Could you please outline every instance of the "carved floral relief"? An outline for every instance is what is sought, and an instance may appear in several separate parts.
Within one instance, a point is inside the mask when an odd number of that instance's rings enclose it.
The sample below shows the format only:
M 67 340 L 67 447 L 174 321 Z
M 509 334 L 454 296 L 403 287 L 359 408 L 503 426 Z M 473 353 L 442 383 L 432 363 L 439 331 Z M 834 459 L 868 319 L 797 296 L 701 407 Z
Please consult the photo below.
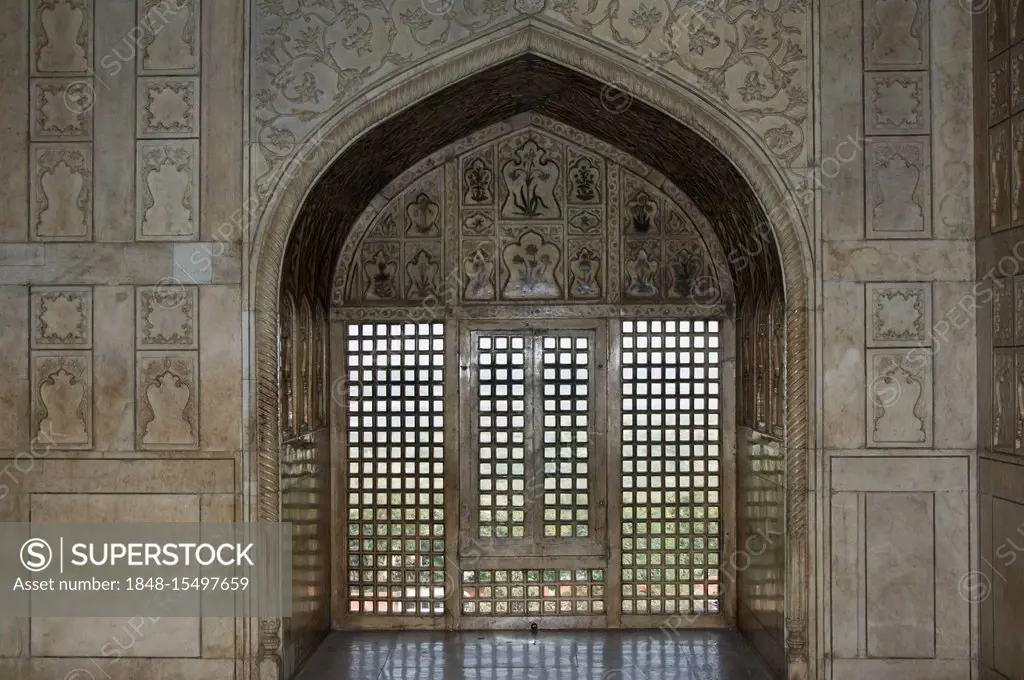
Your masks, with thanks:
M 556 146 L 551 140 L 537 136 L 530 135 L 523 139 L 514 139 L 505 145 L 499 146 L 499 159 L 501 163 L 502 197 L 501 217 L 505 219 L 559 219 L 562 215 L 559 159 Z
M 138 137 L 143 138 L 182 137 L 198 137 L 200 133 L 199 126 L 199 77 L 191 78 L 139 78 L 138 127 Z
M 995 346 L 1012 346 L 1014 342 L 1014 283 L 1012 278 L 997 277 L 992 280 L 992 339 Z
M 138 407 L 137 420 L 137 442 L 140 449 L 194 449 L 198 447 L 198 405 L 197 354 L 193 352 L 161 353 L 139 352 L 137 365 L 138 385 L 136 397 Z
M 559 245 L 546 238 L 541 234 L 531 230 L 524 233 L 519 239 L 503 247 L 502 256 L 505 284 L 502 289 L 502 297 L 506 299 L 531 299 L 558 298 L 562 296 L 560 271 L 562 260 L 562 256 Z
M 928 4 L 926 0 L 868 0 L 865 5 L 864 15 L 866 38 L 865 46 L 866 68 L 870 70 L 890 68 L 926 67 L 928 57 Z
M 198 288 L 194 286 L 147 286 L 137 288 L 137 348 L 142 349 L 197 349 L 198 339 L 197 319 L 198 301 Z
M 198 235 L 199 213 L 199 140 L 153 140 L 138 142 L 137 161 L 137 237 L 141 240 L 184 240 Z
M 865 73 L 865 105 L 867 109 L 867 134 L 928 134 L 930 130 L 929 91 L 928 71 L 910 71 L 902 72 L 893 71 Z
M 631 168 L 620 185 L 620 166 L 608 156 L 617 152 L 595 150 L 596 142 L 578 132 L 538 116 L 528 116 L 514 125 L 476 132 L 481 141 L 461 140 L 425 159 L 393 181 L 356 221 L 337 265 L 334 301 L 379 305 L 408 305 L 439 297 L 473 303 L 501 300 L 559 300 L 567 302 L 617 302 L 623 294 L 631 300 L 669 304 L 722 303 L 724 292 L 716 277 L 723 266 L 716 266 L 695 220 L 679 204 L 690 205 L 689 198 L 670 185 L 656 186 L 643 177 L 651 171 L 627 158 L 615 156 Z M 454 291 L 443 291 L 449 281 L 460 282 Z
M 83 287 L 72 288 L 33 288 L 31 294 L 31 306 L 32 348 L 40 348 L 71 347 L 88 349 L 92 344 L 92 289 Z
M 91 354 L 87 352 L 48 352 L 32 352 L 32 412 L 33 440 L 46 444 L 52 442 L 52 447 L 60 449 L 87 449 L 91 447 L 93 432 L 92 401 L 92 373 Z
M 140 74 L 167 74 L 171 73 L 192 74 L 198 73 L 199 65 L 200 22 L 198 0 L 174 0 L 173 4 L 161 0 L 138 0 L 138 26 L 142 32 L 139 42 L 138 59 Z
M 602 296 L 603 287 L 602 282 L 604 274 L 602 264 L 602 252 L 599 246 L 584 240 L 575 240 L 569 242 L 569 291 L 570 297 L 578 299 L 596 299 Z
M 1009 121 L 1005 121 L 989 130 L 989 159 L 990 169 L 989 192 L 989 204 L 991 227 L 993 231 L 1000 231 L 1010 226 L 1011 216 L 1010 187 L 1011 178 L 1010 155 L 1010 128 Z
M 989 123 L 994 124 L 1006 118 L 1010 113 L 1010 81 L 1009 54 L 1005 52 L 990 62 L 989 67 L 988 95 L 989 111 Z
M 1010 206 L 1011 220 L 1014 225 L 1024 224 L 1024 112 L 1011 119 L 1010 141 L 1011 189 L 1009 198 Z
M 367 300 L 382 301 L 397 301 L 400 297 L 401 285 L 399 279 L 399 264 L 400 244 L 392 242 L 368 242 L 363 245 L 362 254 L 362 272 L 363 298 Z
M 926 447 L 931 444 L 933 424 L 932 419 L 932 357 L 930 352 L 919 350 L 867 350 L 869 367 L 868 396 L 868 422 L 867 441 L 869 447 Z
M 468 240 L 463 242 L 463 253 L 462 268 L 464 279 L 464 299 L 472 301 L 488 301 L 495 299 L 495 273 L 496 265 L 494 245 L 493 241 L 472 241 Z
M 91 0 L 34 0 L 32 16 L 31 47 L 33 74 L 68 73 L 85 73 L 89 71 L 91 62 L 93 21 L 93 5 Z
M 1009 453 L 1014 452 L 1017 424 L 1017 408 L 1016 404 L 1018 381 L 1015 374 L 1014 349 L 995 350 L 993 354 L 992 435 L 992 446 L 994 450 Z
M 34 141 L 87 141 L 91 139 L 93 131 L 93 111 L 95 100 L 95 87 L 90 80 L 58 78 L 37 78 L 30 81 L 31 102 L 30 106 L 31 136 Z
M 911 283 L 909 284 L 867 284 L 867 308 L 869 319 L 867 339 L 869 347 L 904 346 L 923 346 L 931 343 L 931 289 L 928 283 Z
M 91 239 L 93 222 L 93 161 L 91 144 L 32 144 L 31 167 L 32 179 L 31 188 L 30 221 L 33 239 L 71 241 Z

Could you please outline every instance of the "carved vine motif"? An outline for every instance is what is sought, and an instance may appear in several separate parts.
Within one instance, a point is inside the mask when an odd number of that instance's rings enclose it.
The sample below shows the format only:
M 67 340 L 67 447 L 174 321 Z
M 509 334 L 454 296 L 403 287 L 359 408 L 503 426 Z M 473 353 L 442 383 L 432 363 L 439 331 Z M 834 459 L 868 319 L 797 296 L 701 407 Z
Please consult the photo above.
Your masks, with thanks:
M 489 0 L 453 3 L 451 11 L 429 13 L 416 1 L 349 3 L 288 3 L 281 0 L 267 0 L 254 6 L 253 84 L 253 141 L 258 151 L 256 192 L 264 200 L 284 162 L 313 130 L 366 89 L 466 41 L 476 39 L 506 20 L 522 20 L 525 16 L 624 52 L 650 72 L 688 83 L 738 114 L 785 166 L 803 156 L 807 131 L 809 25 L 807 0 L 745 0 L 738 2 L 677 2 L 666 9 L 647 5 L 556 0 L 543 7 L 539 0 Z

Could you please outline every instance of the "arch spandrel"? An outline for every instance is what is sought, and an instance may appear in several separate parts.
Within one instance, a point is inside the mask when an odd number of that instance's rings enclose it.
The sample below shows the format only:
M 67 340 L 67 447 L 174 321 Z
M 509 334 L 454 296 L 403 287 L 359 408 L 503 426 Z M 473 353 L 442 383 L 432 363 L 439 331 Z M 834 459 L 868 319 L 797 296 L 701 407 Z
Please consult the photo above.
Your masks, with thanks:
M 535 302 L 598 304 L 649 304 L 730 307 L 735 299 L 722 247 L 707 220 L 680 189 L 635 158 L 570 127 L 535 114 L 487 128 L 432 155 L 392 181 L 361 214 L 342 247 L 333 282 L 332 305 L 338 315 L 353 306 L 415 305 L 444 298 L 443 304 L 479 304 Z

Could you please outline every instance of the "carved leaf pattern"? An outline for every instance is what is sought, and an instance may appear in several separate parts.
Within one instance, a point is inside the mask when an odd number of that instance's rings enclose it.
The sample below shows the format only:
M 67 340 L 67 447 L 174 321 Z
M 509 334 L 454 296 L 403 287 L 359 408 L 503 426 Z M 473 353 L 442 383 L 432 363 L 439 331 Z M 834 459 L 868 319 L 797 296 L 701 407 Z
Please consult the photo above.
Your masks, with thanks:
M 258 152 L 254 176 L 258 195 L 265 200 L 281 167 L 302 141 L 336 112 L 370 88 L 437 55 L 479 38 L 500 24 L 529 18 L 625 52 L 642 69 L 685 83 L 710 96 L 743 119 L 782 165 L 792 165 L 804 156 L 808 129 L 810 21 L 809 0 L 746 0 L 677 2 L 664 9 L 651 3 L 598 0 L 557 0 L 546 3 L 535 0 L 453 0 L 450 12 L 425 13 L 419 0 L 287 3 L 282 0 L 260 0 L 254 9 L 252 140 Z

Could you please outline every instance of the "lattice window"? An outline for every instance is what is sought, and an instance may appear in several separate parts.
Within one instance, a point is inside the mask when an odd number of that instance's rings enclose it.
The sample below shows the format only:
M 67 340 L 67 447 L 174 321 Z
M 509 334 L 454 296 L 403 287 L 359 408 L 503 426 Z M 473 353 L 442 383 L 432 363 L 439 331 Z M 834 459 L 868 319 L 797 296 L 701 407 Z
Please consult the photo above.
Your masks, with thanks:
M 478 534 L 480 538 L 524 538 L 526 529 L 526 409 L 525 394 L 526 372 L 526 338 L 512 334 L 477 335 L 478 379 L 478 443 L 479 501 Z
M 510 570 L 467 570 L 462 572 L 462 589 L 463 615 L 503 616 L 584 615 L 604 613 L 604 569 L 514 569 Z
M 346 325 L 347 413 L 347 498 L 348 610 L 354 613 L 439 615 L 443 613 L 444 589 L 444 421 L 443 417 L 444 323 L 379 323 Z
M 721 604 L 720 581 L 721 527 L 720 516 L 719 325 L 717 321 L 636 321 L 622 321 L 622 613 L 627 614 L 653 614 L 719 612 Z
M 590 371 L 591 343 L 588 335 L 562 335 L 542 337 L 544 449 L 544 537 L 585 537 L 589 535 L 589 447 Z

